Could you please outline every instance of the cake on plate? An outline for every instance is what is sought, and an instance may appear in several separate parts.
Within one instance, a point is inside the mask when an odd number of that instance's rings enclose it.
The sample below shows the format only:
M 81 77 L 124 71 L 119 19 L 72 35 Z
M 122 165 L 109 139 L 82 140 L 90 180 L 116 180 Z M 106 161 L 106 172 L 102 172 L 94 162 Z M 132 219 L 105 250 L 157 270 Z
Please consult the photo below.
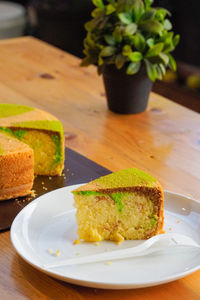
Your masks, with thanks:
M 62 172 L 64 164 L 64 137 L 62 125 L 56 117 L 44 111 L 34 108 L 28 106 L 11 104 L 0 104 L 0 132 L 8 136 L 17 138 L 19 140 L 30 147 L 34 152 L 34 173 L 37 175 L 58 175 Z
M 163 205 L 164 201 L 162 188 L 158 181 L 150 175 L 142 171 L 135 168 L 129 168 L 99 178 L 79 187 L 72 192 L 74 196 L 75 204 L 77 211 L 76 215 L 78 227 L 78 232 L 79 238 L 89 242 L 95 242 L 103 240 L 112 240 L 117 242 L 121 242 L 125 239 L 129 240 L 136 239 L 147 239 L 161 232 L 164 220 L 163 213 Z
M 34 175 L 34 162 L 33 151 L 30 147 L 16 139 L 10 136 L 0 133 L 0 200 L 10 199 L 14 197 L 23 196 L 30 194 L 33 183 Z

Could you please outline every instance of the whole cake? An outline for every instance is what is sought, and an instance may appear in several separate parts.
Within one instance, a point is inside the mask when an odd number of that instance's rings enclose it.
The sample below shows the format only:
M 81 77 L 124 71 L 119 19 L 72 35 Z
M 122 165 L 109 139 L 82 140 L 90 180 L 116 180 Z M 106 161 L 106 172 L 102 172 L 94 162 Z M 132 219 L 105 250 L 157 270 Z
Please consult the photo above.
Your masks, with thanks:
M 30 193 L 33 184 L 34 174 L 34 164 L 33 151 L 30 147 L 14 138 L 10 136 L 0 133 L 0 200 L 10 199 L 11 198 L 20 196 L 24 196 Z
M 163 213 L 163 205 L 164 201 L 162 188 L 158 181 L 148 174 L 135 168 L 129 168 L 99 178 L 87 184 L 80 187 L 72 192 L 74 196 L 77 212 L 76 216 L 78 225 L 78 234 L 80 239 L 91 242 L 105 240 L 112 240 L 117 242 L 121 242 L 125 239 L 147 239 L 161 232 L 164 220 Z
M 0 132 L 5 134 L 11 137 L 14 137 L 30 147 L 34 152 L 34 173 L 37 175 L 58 175 L 62 173 L 64 162 L 64 148 L 63 129 L 62 125 L 57 118 L 50 114 L 44 111 L 34 108 L 22 105 L 6 104 L 0 104 Z

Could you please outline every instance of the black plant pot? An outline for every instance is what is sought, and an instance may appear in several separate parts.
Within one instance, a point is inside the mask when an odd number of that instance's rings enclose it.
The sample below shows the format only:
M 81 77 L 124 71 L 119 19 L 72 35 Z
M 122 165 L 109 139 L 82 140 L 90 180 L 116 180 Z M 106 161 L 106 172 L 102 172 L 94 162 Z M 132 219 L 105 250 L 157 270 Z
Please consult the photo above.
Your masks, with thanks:
M 133 75 L 127 75 L 125 67 L 119 70 L 113 65 L 107 65 L 104 70 L 103 74 L 103 78 L 109 109 L 114 112 L 124 114 L 134 114 L 142 112 L 146 109 L 148 101 L 149 94 L 152 88 L 153 83 L 148 77 L 145 70 L 144 65 L 137 74 Z

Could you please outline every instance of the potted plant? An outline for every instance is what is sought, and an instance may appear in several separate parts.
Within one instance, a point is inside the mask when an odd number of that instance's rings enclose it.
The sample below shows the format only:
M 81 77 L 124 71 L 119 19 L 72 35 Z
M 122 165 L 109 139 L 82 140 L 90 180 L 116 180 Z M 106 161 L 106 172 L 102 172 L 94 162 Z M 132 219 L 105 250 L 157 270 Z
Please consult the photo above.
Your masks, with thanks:
M 176 63 L 170 52 L 174 50 L 179 41 L 179 35 L 175 35 L 171 30 L 172 26 L 168 18 L 170 14 L 165 8 L 152 7 L 153 0 L 93 0 L 93 4 L 97 7 L 92 11 L 92 19 L 85 24 L 87 35 L 84 41 L 84 52 L 85 56 L 80 65 L 86 66 L 93 64 L 97 66 L 99 74 L 103 74 L 103 78 L 108 102 L 108 106 L 111 111 L 119 113 L 139 113 L 146 109 L 148 98 L 150 92 L 154 81 L 157 79 L 161 80 L 168 66 L 176 71 Z

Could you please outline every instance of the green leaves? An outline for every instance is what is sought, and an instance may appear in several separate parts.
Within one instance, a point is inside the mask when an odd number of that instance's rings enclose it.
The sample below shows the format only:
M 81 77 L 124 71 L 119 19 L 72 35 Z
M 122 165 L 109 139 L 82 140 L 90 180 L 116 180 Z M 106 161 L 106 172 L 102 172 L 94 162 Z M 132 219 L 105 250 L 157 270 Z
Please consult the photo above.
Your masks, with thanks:
M 153 2 L 153 0 L 144 0 L 144 1 L 146 8 L 149 8 Z
M 103 0 L 92 0 L 93 4 L 97 7 L 100 8 L 104 8 L 104 5 Z
M 172 25 L 170 21 L 167 19 L 165 19 L 163 24 L 164 28 L 164 29 L 169 30 L 173 29 L 172 28 Z
M 104 38 L 108 45 L 114 46 L 116 43 L 115 38 L 111 35 L 105 35 Z
M 100 55 L 98 58 L 98 65 L 101 66 L 103 65 L 104 61 L 102 57 Z
M 173 40 L 174 47 L 176 47 L 178 44 L 180 40 L 180 35 L 176 35 Z
M 133 16 L 136 23 L 139 22 L 139 21 L 141 18 L 144 12 L 144 4 L 142 0 L 133 0 Z
M 119 26 L 117 26 L 113 32 L 112 34 L 113 38 L 117 41 L 115 42 L 121 43 L 123 38 L 122 34 L 123 30 L 124 29 Z
M 143 36 L 139 33 L 136 33 L 133 37 L 132 35 L 130 39 L 130 43 L 133 47 L 134 46 L 135 49 L 141 52 L 143 52 L 143 51 L 145 48 L 145 40 Z
M 176 67 L 176 62 L 172 55 L 168 54 L 169 61 L 169 65 L 172 70 L 175 71 L 176 71 L 177 65 Z
M 141 53 L 136 51 L 134 52 L 133 52 L 128 55 L 129 59 L 133 62 L 137 62 L 141 61 L 143 57 Z
M 149 38 L 149 40 L 148 38 L 146 42 L 147 44 L 150 48 L 154 46 L 155 42 L 156 41 L 152 38 Z
M 159 67 L 161 71 L 163 77 L 165 75 L 166 71 L 166 69 L 164 65 L 162 64 L 158 64 Z
M 119 13 L 118 16 L 119 19 L 122 23 L 127 25 L 132 23 L 132 17 L 130 13 L 124 12 L 126 13 Z
M 154 9 L 149 9 L 149 10 L 144 13 L 146 14 L 143 14 L 142 19 L 142 20 L 153 19 L 155 18 L 156 10 Z
M 163 34 L 162 39 L 162 40 L 164 43 L 164 45 L 163 52 L 167 53 L 173 51 L 175 47 L 174 48 L 173 37 L 173 32 L 165 32 L 165 34 Z
M 122 50 L 122 54 L 125 56 L 129 56 L 132 52 L 132 49 L 130 45 L 125 45 Z
M 145 56 L 147 58 L 155 56 L 159 54 L 162 50 L 164 46 L 164 45 L 163 43 L 159 43 L 155 45 L 150 48 L 147 52 Z
M 161 34 L 162 30 L 163 30 L 163 26 L 162 25 L 159 21 L 155 20 L 151 20 L 151 19 L 149 20 L 145 20 L 140 23 L 140 27 L 142 31 L 149 33 L 156 34 Z
M 94 64 L 98 66 L 98 71 L 100 75 L 107 64 L 111 64 L 115 65 L 116 69 L 126 68 L 127 74 L 133 75 L 139 71 L 142 64 L 145 64 L 147 74 L 151 80 L 162 79 L 168 66 L 173 70 L 176 70 L 176 63 L 174 59 L 170 54 L 175 48 L 179 42 L 180 36 L 176 35 L 172 32 L 172 25 L 169 19 L 170 13 L 164 8 L 156 7 L 152 7 L 153 0 L 92 0 L 95 7 L 92 13 L 92 19 L 85 24 L 87 35 L 84 41 L 84 51 L 85 57 L 82 61 L 82 66 L 86 66 L 90 64 Z
M 118 54 L 116 57 L 115 64 L 117 68 L 117 69 L 121 69 L 124 65 L 126 61 L 126 57 L 121 54 Z
M 160 8 L 156 10 L 156 15 L 155 16 L 157 20 L 162 21 L 165 19 L 166 15 L 169 15 L 170 17 L 170 15 L 169 11 L 163 8 Z
M 106 7 L 106 14 L 109 15 L 113 13 L 113 11 L 114 13 L 116 9 L 115 8 L 112 4 L 108 4 Z
M 168 65 L 169 62 L 169 58 L 167 54 L 161 52 L 161 53 L 158 54 L 158 56 L 161 60 L 162 63 L 166 65 Z
M 87 57 L 83 58 L 83 60 L 81 62 L 81 66 L 85 66 L 84 67 L 88 66 L 94 62 L 92 61 L 91 57 Z
M 154 82 L 156 80 L 157 76 L 157 71 L 155 65 L 151 63 L 146 59 L 144 60 L 146 65 L 146 70 L 149 78 Z
M 100 8 L 97 8 L 93 10 L 91 14 L 93 16 L 91 17 L 98 18 L 104 15 L 104 10 Z
M 126 74 L 131 75 L 135 74 L 139 71 L 141 64 L 140 62 L 131 62 L 128 66 L 127 71 L 126 69 Z
M 112 46 L 107 46 L 103 48 L 100 53 L 100 56 L 105 57 L 111 56 L 112 55 L 116 52 L 116 48 Z
M 137 24 L 133 23 L 130 23 L 130 24 L 126 26 L 124 30 L 124 34 L 127 36 L 128 35 L 133 35 L 137 30 Z

